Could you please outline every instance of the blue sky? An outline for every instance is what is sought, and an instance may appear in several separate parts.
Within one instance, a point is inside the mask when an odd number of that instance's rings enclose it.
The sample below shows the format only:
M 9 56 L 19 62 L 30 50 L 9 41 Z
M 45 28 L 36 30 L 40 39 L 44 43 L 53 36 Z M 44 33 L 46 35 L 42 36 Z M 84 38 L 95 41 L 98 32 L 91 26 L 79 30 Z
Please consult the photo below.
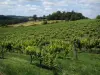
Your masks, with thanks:
M 98 15 L 100 15 L 100 0 L 0 0 L 0 15 L 16 15 L 27 16 L 31 16 L 35 14 L 39 15 L 37 16 L 47 15 L 51 13 L 59 10 L 62 11 L 71 11 L 73 10 L 77 12 L 80 12 L 84 15 L 90 18 L 94 18 Z

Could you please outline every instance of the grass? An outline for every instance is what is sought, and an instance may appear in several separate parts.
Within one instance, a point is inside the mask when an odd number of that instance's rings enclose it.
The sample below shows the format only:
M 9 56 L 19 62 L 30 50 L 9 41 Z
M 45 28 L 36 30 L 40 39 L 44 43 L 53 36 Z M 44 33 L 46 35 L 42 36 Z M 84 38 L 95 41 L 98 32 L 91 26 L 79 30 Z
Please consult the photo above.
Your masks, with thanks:
M 42 25 L 43 21 L 35 21 L 37 22 L 33 21 L 28 21 L 28 22 L 16 24 L 11 25 L 7 25 L 10 27 L 14 27 L 27 26 L 33 26 Z M 51 20 L 52 21 L 48 21 L 48 24 L 51 24 L 56 23 L 62 21 L 60 20 L 56 21 L 55 19 L 55 21 Z
M 52 75 L 52 72 L 49 71 L 45 69 L 42 69 L 34 65 L 31 65 L 29 62 L 28 56 L 21 54 L 9 53 L 8 52 L 6 56 L 7 58 L 3 60 L 1 58 L 0 61 L 0 71 L 4 73 L 6 75 L 41 75 L 39 74 L 44 75 Z
M 52 70 L 48 70 L 44 68 L 41 68 L 37 66 L 34 63 L 33 65 L 29 63 L 29 56 L 22 54 L 11 53 L 7 53 L 6 55 L 6 59 L 2 60 L 1 58 L 0 61 L 0 72 L 4 75 L 54 75 L 53 71 Z M 58 71 L 58 75 L 99 75 L 100 73 L 100 55 L 98 54 L 81 53 L 80 53 L 79 56 L 79 60 L 77 61 L 69 59 L 58 59 L 59 64 L 61 67 L 59 68 L 61 68 L 59 72 Z
M 79 54 L 79 60 L 77 61 L 63 61 L 63 63 L 62 63 L 64 67 L 64 70 L 66 74 L 64 75 L 99 75 L 100 73 L 100 67 L 99 69 L 100 64 L 100 60 L 98 60 L 98 59 L 100 55 L 91 54 L 85 53 L 81 53 L 83 54 Z M 97 60 L 95 58 L 96 56 Z M 66 63 L 65 64 L 65 62 L 66 62 Z M 63 71 L 63 73 L 64 73 L 64 72 Z

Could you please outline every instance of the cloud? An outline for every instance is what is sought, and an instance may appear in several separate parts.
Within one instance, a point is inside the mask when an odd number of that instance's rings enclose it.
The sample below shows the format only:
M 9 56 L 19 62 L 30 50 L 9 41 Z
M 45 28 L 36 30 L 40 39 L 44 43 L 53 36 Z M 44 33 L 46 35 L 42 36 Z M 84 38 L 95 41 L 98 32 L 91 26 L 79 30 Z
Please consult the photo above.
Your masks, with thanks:
M 43 4 L 44 7 L 48 7 L 59 6 L 67 6 L 67 5 L 66 1 L 62 0 L 63 1 L 59 1 L 55 0 L 57 1 L 53 0 L 55 1 L 45 0 L 41 0 Z
M 30 0 L 29 1 L 25 0 L 27 1 L 23 0 L 3 0 L 5 1 L 0 1 L 0 14 L 9 15 L 24 15 L 22 16 L 26 15 L 25 16 L 36 14 L 37 12 L 40 12 L 41 7 L 39 5 L 31 4 Z M 39 9 L 38 11 L 36 10 Z M 33 1 L 32 0 L 32 2 L 33 2 Z M 34 2 L 35 2 L 35 1 L 34 0 Z M 38 14 L 39 14 L 40 13 L 38 13 Z
M 77 0 L 78 2 L 83 3 L 100 3 L 100 0 Z
M 0 5 L 11 5 L 16 3 L 10 0 L 3 0 L 5 1 L 0 1 Z
M 100 14 L 100 0 L 0 0 L 0 14 L 9 15 L 23 15 L 28 16 L 36 14 L 40 16 L 44 15 L 45 13 L 45 15 L 49 14 L 58 10 L 63 11 L 72 11 L 72 10 L 83 13 L 85 16 L 93 18 L 97 15 Z

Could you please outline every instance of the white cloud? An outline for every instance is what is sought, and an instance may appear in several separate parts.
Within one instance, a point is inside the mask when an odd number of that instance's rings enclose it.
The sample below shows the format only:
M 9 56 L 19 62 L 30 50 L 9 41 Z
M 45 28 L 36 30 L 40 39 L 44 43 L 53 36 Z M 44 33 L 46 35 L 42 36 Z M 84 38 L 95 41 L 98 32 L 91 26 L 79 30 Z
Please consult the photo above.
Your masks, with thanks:
M 48 7 L 59 6 L 59 7 L 62 6 L 68 6 L 66 0 L 59 1 L 55 1 L 55 0 L 54 1 L 46 0 L 42 0 L 43 5 L 44 7 Z
M 15 2 L 10 0 L 3 0 L 5 1 L 0 1 L 0 5 L 10 5 L 15 4 Z
M 100 0 L 77 0 L 78 2 L 83 3 L 100 3 Z
M 50 7 L 46 7 L 44 8 L 47 12 L 49 9 L 49 11 L 53 9 Z
M 36 14 L 40 16 L 45 14 L 45 15 L 49 14 L 58 10 L 63 11 L 69 11 L 73 10 L 81 12 L 86 16 L 93 17 L 99 14 L 100 14 L 100 0 L 0 0 L 0 14 L 4 14 L 17 15 L 31 15 Z
M 41 6 L 40 8 L 40 6 L 28 3 L 23 3 L 27 1 L 23 0 L 6 0 L 2 1 L 0 0 L 0 14 L 4 14 L 5 15 L 9 14 L 14 15 L 30 15 L 37 14 L 37 12 L 41 12 L 40 11 Z M 37 10 L 38 8 L 39 10 Z M 29 1 L 30 0 L 28 0 L 28 1 Z M 40 13 L 38 13 L 38 14 L 39 14 Z

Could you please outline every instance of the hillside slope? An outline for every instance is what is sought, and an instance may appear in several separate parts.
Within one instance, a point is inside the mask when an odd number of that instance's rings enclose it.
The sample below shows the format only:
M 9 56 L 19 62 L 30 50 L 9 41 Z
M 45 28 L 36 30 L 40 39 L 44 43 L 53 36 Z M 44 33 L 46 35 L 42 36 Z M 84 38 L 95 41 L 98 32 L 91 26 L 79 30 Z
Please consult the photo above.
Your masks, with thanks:
M 99 75 L 100 73 L 100 20 L 77 20 L 79 21 L 62 22 L 54 24 L 48 24 L 44 25 L 32 26 L 22 27 L 24 26 L 18 27 L 12 27 L 0 28 L 0 43 L 6 43 L 7 47 L 10 46 L 10 51 L 5 53 L 5 59 L 0 59 L 0 75 Z M 38 61 L 35 60 L 35 57 L 33 61 L 35 63 L 30 64 L 30 59 L 29 55 L 24 54 L 24 48 L 22 48 L 24 44 L 27 45 L 27 44 L 29 45 L 31 44 L 36 46 L 40 48 L 40 44 L 44 45 L 42 46 L 44 47 L 48 45 L 51 41 L 58 41 L 62 42 L 62 41 L 72 44 L 74 39 L 76 39 L 76 38 L 80 40 L 82 45 L 82 49 L 86 51 L 85 52 L 81 51 L 81 53 L 79 50 L 78 57 L 79 57 L 77 61 L 75 60 L 73 60 L 73 56 L 72 51 L 69 51 L 70 54 L 67 55 L 67 58 L 57 58 L 56 62 L 58 66 L 58 70 L 52 70 L 45 67 L 41 67 L 37 65 Z M 57 45 L 60 42 L 56 42 Z M 20 50 L 23 52 L 22 54 L 20 51 Z M 63 54 L 60 55 L 63 56 Z

